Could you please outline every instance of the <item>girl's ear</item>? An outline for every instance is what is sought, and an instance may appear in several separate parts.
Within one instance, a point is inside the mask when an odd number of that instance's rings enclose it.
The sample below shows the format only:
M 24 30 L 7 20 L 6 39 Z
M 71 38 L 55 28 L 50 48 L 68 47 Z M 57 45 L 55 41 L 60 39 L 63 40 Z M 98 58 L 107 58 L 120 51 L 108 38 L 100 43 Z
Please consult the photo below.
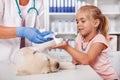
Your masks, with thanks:
M 98 19 L 96 19 L 94 25 L 94 27 L 98 27 L 100 23 L 100 20 Z

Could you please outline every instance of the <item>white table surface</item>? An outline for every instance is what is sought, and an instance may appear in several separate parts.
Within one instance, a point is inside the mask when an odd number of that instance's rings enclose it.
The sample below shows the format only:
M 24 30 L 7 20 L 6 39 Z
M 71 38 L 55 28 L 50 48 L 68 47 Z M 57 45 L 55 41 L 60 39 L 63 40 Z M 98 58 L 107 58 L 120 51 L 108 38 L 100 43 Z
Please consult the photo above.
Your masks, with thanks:
M 57 72 L 54 73 L 42 74 L 29 75 L 25 76 L 17 76 L 15 75 L 15 71 L 13 67 L 13 65 L 8 62 L 0 62 L 0 80 L 102 80 L 102 79 L 90 66 L 86 65 L 79 65 L 78 64 L 77 69 L 73 70 L 61 70 Z

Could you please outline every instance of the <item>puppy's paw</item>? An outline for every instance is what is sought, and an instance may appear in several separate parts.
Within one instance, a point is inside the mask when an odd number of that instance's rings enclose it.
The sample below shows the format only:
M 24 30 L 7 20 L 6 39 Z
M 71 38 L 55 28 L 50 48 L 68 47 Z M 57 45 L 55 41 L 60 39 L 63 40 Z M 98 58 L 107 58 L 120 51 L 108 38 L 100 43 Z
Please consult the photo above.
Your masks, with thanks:
M 41 74 L 46 74 L 51 72 L 49 71 L 44 70 L 39 73 Z
M 70 62 L 60 62 L 60 69 L 64 70 L 69 69 L 76 69 L 76 65 Z

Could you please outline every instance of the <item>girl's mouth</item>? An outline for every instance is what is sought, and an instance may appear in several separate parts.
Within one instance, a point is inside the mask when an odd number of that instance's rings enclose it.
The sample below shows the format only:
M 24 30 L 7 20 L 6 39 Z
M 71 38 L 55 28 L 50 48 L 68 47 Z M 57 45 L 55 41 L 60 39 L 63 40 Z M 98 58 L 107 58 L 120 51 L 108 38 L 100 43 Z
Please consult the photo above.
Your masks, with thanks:
M 85 29 L 78 29 L 79 32 L 83 31 Z

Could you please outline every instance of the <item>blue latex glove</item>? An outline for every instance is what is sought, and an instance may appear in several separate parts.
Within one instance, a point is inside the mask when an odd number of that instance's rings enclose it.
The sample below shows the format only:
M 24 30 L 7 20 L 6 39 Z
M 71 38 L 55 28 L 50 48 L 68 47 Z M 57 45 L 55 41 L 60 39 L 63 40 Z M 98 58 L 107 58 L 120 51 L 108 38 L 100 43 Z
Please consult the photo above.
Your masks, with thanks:
M 26 27 L 16 27 L 16 32 L 18 37 L 24 37 L 31 41 L 32 42 L 37 43 L 41 43 L 46 42 L 54 39 L 50 37 L 48 38 L 44 38 L 44 36 L 51 34 L 53 34 L 53 32 L 47 31 L 41 33 L 38 29 L 34 28 Z

